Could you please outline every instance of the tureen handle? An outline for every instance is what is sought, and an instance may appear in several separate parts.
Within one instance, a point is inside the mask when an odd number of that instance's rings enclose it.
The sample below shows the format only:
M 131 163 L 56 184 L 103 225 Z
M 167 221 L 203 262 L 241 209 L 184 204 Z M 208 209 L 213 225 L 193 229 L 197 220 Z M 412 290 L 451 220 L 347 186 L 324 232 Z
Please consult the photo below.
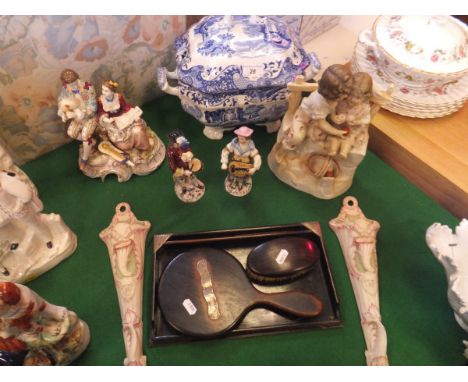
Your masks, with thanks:
M 168 72 L 166 68 L 162 67 L 158 67 L 157 70 L 157 80 L 158 84 L 162 91 L 163 91 L 169 94 L 177 96 L 179 95 L 179 91 L 178 87 L 170 86 L 167 79 L 168 77 L 172 79 L 177 79 L 177 75 L 173 72 Z

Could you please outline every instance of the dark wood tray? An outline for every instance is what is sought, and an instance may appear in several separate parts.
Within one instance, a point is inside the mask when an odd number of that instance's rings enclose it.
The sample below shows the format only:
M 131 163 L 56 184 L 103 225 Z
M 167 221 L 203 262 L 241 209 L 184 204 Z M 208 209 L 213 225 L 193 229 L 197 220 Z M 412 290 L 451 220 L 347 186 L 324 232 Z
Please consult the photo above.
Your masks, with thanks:
M 288 332 L 313 328 L 341 327 L 341 319 L 339 309 L 339 302 L 333 282 L 324 246 L 319 223 L 315 222 L 288 225 L 250 228 L 230 230 L 197 232 L 180 234 L 163 234 L 154 236 L 154 262 L 152 310 L 152 324 L 150 336 L 150 344 L 155 345 L 200 340 L 181 335 L 166 323 L 157 303 L 158 291 L 158 282 L 167 264 L 177 255 L 187 250 L 197 247 L 206 247 L 221 248 L 229 252 L 240 261 L 245 268 L 247 256 L 251 250 L 258 245 L 272 239 L 290 236 L 306 238 L 315 242 L 321 250 L 319 262 L 310 273 L 303 277 L 287 284 L 275 286 L 262 286 L 254 284 L 256 288 L 263 292 L 270 293 L 293 290 L 313 293 L 323 301 L 323 311 L 319 316 L 308 319 L 292 319 L 262 308 L 255 309 L 248 313 L 240 324 L 228 333 L 225 337 L 251 336 L 282 332 Z

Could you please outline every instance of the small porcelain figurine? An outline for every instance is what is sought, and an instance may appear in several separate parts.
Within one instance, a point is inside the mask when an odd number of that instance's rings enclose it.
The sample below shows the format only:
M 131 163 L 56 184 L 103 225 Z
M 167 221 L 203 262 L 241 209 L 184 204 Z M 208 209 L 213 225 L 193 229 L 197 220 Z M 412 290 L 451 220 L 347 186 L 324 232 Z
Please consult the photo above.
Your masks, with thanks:
M 448 297 L 449 303 L 454 312 L 455 318 L 458 324 L 468 333 L 468 220 L 464 218 L 455 229 L 455 234 L 448 226 L 435 223 L 426 230 L 426 242 L 436 258 L 441 263 L 445 270 L 448 282 Z M 468 360 L 468 341 L 464 341 L 466 348 L 464 355 Z
M 103 179 L 109 174 L 116 174 L 120 182 L 127 181 L 133 174 L 146 175 L 157 169 L 165 158 L 165 148 L 162 142 L 141 117 L 143 111 L 138 107 L 133 107 L 126 102 L 122 94 L 117 92 L 118 84 L 111 80 L 105 81 L 102 86 L 102 95 L 96 99 L 94 88 L 91 83 L 81 81 L 77 73 L 70 69 L 62 71 L 62 79 L 64 87 L 59 98 L 59 108 L 58 113 L 64 121 L 71 120 L 67 131 L 70 137 L 77 139 L 83 142 L 80 152 L 80 168 L 84 174 L 92 178 L 99 177 Z
M 365 354 L 368 366 L 388 365 L 387 348 L 387 338 L 386 331 L 381 321 L 379 297 L 377 256 L 376 249 L 376 236 L 381 225 L 376 221 L 367 219 L 359 207 L 357 199 L 349 196 L 344 198 L 343 205 L 338 216 L 329 222 L 330 227 L 338 237 L 343 253 L 361 318 L 361 323 L 367 347 Z
M 74 361 L 88 346 L 90 338 L 89 327 L 75 313 L 63 307 L 50 304 L 26 286 L 9 282 L 0 282 L 0 365 L 67 365 Z
M 146 366 L 146 357 L 143 353 L 142 344 L 143 323 L 142 318 L 142 308 L 145 244 L 146 237 L 151 225 L 148 221 L 139 221 L 132 212 L 129 203 L 119 203 L 116 207 L 116 211 L 111 224 L 98 235 L 107 244 L 115 284 L 117 291 L 123 328 L 123 332 L 126 354 L 124 365 L 129 366 Z
M 378 109 L 378 105 L 370 103 L 373 96 L 371 77 L 365 73 L 352 74 L 347 66 L 341 65 L 332 65 L 324 71 L 316 90 L 316 85 L 306 83 L 302 77 L 296 77 L 295 82 L 289 84 L 288 89 L 292 92 L 288 111 L 283 119 L 276 143 L 268 157 L 268 162 L 272 171 L 279 179 L 293 187 L 323 199 L 333 198 L 343 193 L 351 186 L 356 169 L 366 154 L 368 138 L 368 126 L 372 116 Z M 300 101 L 300 94 L 304 91 L 313 91 L 310 95 Z
M 261 157 L 251 138 L 253 130 L 246 126 L 242 126 L 234 131 L 237 136 L 222 150 L 221 159 L 221 170 L 228 170 L 228 174 L 225 180 L 225 189 L 231 195 L 239 197 L 247 195 L 252 190 L 252 175 L 261 168 Z
M 169 145 L 167 150 L 168 162 L 173 175 L 174 185 L 174 189 L 177 196 L 182 202 L 190 203 L 198 201 L 205 194 L 205 185 L 199 180 L 195 174 L 199 172 L 203 166 L 202 162 L 197 158 L 195 158 L 192 152 L 190 143 L 181 131 L 177 130 L 169 134 Z
M 37 277 L 55 266 L 73 253 L 77 245 L 76 235 L 65 225 L 59 214 L 41 214 L 43 207 L 36 188 L 24 172 L 14 165 L 4 148 L 0 146 L 0 281 L 8 281 L 24 283 Z
M 88 163 L 91 152 L 96 144 L 96 140 L 93 136 L 97 126 L 97 122 L 95 117 L 97 109 L 96 94 L 94 87 L 91 83 L 80 79 L 78 73 L 71 69 L 64 69 L 60 77 L 63 87 L 58 100 L 58 114 L 64 123 L 71 120 L 68 126 L 67 133 L 71 138 L 76 139 L 82 142 L 80 149 L 79 162 L 79 166 L 82 172 Z

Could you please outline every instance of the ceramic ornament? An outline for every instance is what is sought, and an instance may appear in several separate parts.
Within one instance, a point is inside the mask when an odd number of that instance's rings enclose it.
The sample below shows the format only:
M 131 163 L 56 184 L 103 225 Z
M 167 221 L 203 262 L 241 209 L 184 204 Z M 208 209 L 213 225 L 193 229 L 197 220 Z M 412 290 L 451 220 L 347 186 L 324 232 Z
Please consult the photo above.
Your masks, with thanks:
M 77 245 L 77 240 L 75 235 L 65 224 L 59 214 L 42 214 L 43 206 L 35 186 L 25 173 L 14 164 L 11 158 L 4 148 L 0 145 L 0 281 L 5 281 L 25 283 L 37 277 L 55 266 L 73 253 Z
M 145 243 L 146 237 L 151 225 L 148 221 L 139 221 L 132 212 L 129 203 L 119 203 L 116 207 L 116 211 L 111 224 L 98 235 L 107 244 L 113 275 L 118 297 L 123 328 L 123 334 L 126 351 L 125 366 L 146 366 L 146 357 L 143 353 L 142 340 L 143 327 L 142 314 L 142 307 Z
M 365 352 L 367 366 L 383 366 L 388 365 L 387 348 L 387 338 L 385 329 L 381 321 L 379 298 L 377 257 L 376 250 L 376 235 L 381 226 L 378 222 L 366 218 L 360 208 L 356 198 L 349 196 L 344 198 L 343 205 L 338 216 L 330 221 L 329 225 L 337 236 L 341 246 L 352 285 L 358 307 L 367 348 Z
M 463 219 L 453 232 L 448 226 L 435 223 L 426 230 L 426 242 L 436 258 L 441 263 L 445 270 L 448 282 L 448 292 L 447 292 L 449 303 L 454 312 L 455 318 L 458 324 L 468 333 L 468 219 Z M 464 341 L 466 348 L 464 355 L 468 360 L 468 341 Z
M 379 106 L 375 101 L 372 78 L 364 72 L 352 74 L 347 66 L 337 64 L 329 67 L 325 70 L 318 84 L 307 83 L 303 77 L 299 76 L 287 86 L 291 93 L 288 111 L 284 117 L 275 144 L 268 157 L 268 163 L 271 170 L 280 180 L 297 189 L 322 199 L 329 199 L 339 196 L 351 187 L 354 175 L 359 165 L 366 155 L 368 140 L 368 127 Z M 302 99 L 302 92 L 313 92 L 308 96 Z
M 192 203 L 198 201 L 205 194 L 205 186 L 203 182 L 199 180 L 196 175 L 202 170 L 203 164 L 199 159 L 194 157 L 190 143 L 181 131 L 177 130 L 169 134 L 169 144 L 167 152 L 169 166 L 173 174 L 174 186 L 174 190 L 178 198 L 185 203 Z
M 50 304 L 26 286 L 9 282 L 0 282 L 0 365 L 67 365 L 74 361 L 88 346 L 90 339 L 90 333 L 87 324 L 83 321 L 73 312 L 63 307 Z
M 381 106 L 395 113 L 420 118 L 434 118 L 450 114 L 460 109 L 468 98 L 468 47 L 467 43 L 468 27 L 462 22 L 451 16 L 384 15 L 377 18 L 372 29 L 362 31 L 356 44 L 352 60 L 353 71 L 364 71 L 370 74 L 376 84 L 384 87 L 392 84 L 395 89 L 390 101 Z
M 246 126 L 242 126 L 233 132 L 238 136 L 223 148 L 221 156 L 221 170 L 228 170 L 228 174 L 224 180 L 225 190 L 230 194 L 237 197 L 241 197 L 246 195 L 252 190 L 252 175 L 261 168 L 261 157 L 251 137 L 253 130 Z
M 142 110 L 137 106 L 133 106 L 127 103 L 123 95 L 117 91 L 118 83 L 111 80 L 104 81 L 101 89 L 102 95 L 97 97 L 93 85 L 86 81 L 82 81 L 77 73 L 70 69 L 65 69 L 61 75 L 63 88 L 58 100 L 58 114 L 64 122 L 70 121 L 67 130 L 69 136 L 82 142 L 79 157 L 79 167 L 84 174 L 92 178 L 99 177 L 103 179 L 110 174 L 116 174 L 120 183 L 129 180 L 133 174 L 140 175 L 146 175 L 156 170 L 161 164 L 165 156 L 165 146 L 154 131 L 150 129 L 142 117 Z
M 277 131 L 281 119 L 287 108 L 288 92 L 286 86 L 296 75 L 303 75 L 309 80 L 320 70 L 320 63 L 315 55 L 306 53 L 298 37 L 290 31 L 288 25 L 279 18 L 272 16 L 207 16 L 191 27 L 176 40 L 176 70 L 171 72 L 164 68 L 158 68 L 157 76 L 159 87 L 167 93 L 179 97 L 184 110 L 193 116 L 205 126 L 204 133 L 209 139 L 222 139 L 224 131 L 247 124 L 255 124 L 266 125 L 269 131 Z

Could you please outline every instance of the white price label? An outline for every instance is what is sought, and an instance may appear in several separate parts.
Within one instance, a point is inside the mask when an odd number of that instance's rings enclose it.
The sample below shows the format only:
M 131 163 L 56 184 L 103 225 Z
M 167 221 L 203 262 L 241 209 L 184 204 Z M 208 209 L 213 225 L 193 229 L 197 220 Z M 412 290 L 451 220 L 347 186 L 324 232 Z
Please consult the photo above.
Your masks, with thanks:
M 182 304 L 187 312 L 192 316 L 193 315 L 197 312 L 197 310 L 195 306 L 190 299 L 185 299 Z
M 285 262 L 287 257 L 289 254 L 287 250 L 285 249 L 281 249 L 276 259 L 276 262 L 281 265 Z

